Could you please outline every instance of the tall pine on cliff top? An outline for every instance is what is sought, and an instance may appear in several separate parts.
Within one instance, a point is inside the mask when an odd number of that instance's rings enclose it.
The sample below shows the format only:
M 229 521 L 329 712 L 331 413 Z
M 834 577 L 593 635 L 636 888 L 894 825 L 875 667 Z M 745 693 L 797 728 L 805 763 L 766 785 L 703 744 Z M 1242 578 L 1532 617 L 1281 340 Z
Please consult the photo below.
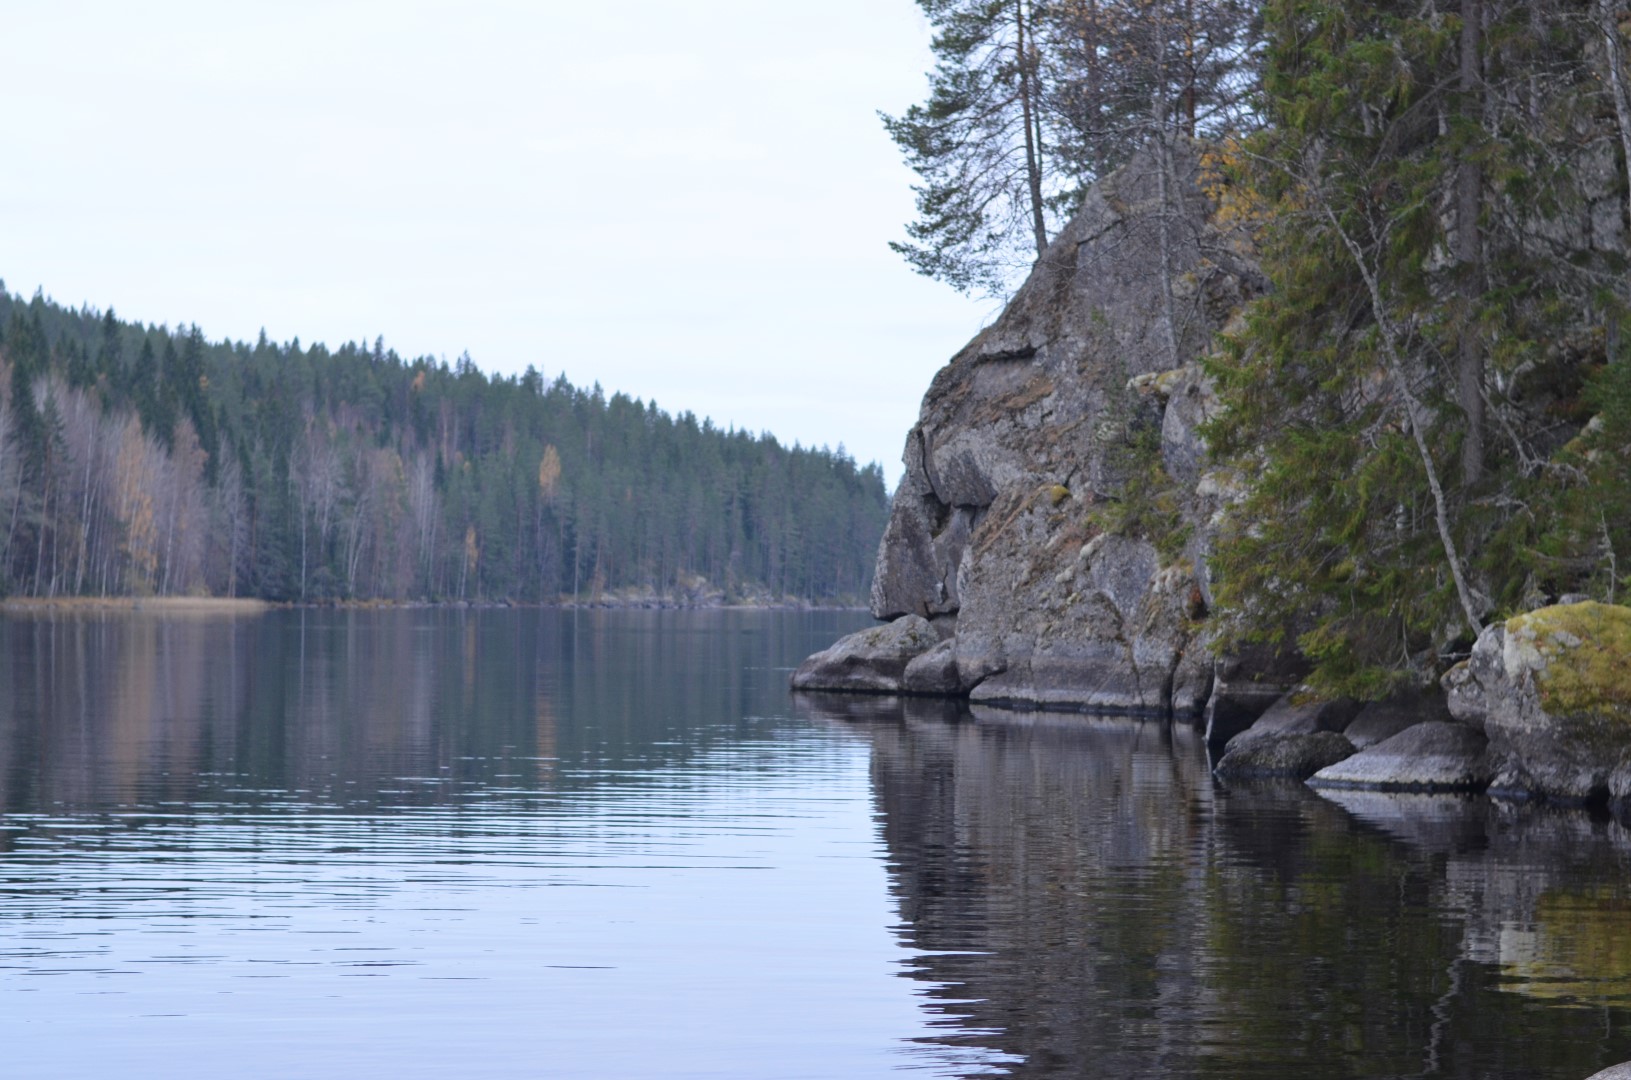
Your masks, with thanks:
M 1263 86 L 1270 128 L 1244 145 L 1236 176 L 1268 202 L 1262 249 L 1273 292 L 1250 313 L 1249 326 L 1211 367 L 1227 412 L 1208 431 L 1215 450 L 1238 469 L 1250 492 L 1234 512 L 1216 558 L 1220 605 L 1233 638 L 1297 638 L 1327 690 L 1375 695 L 1400 678 L 1424 678 L 1492 616 L 1594 580 L 1595 559 L 1580 557 L 1581 522 L 1562 510 L 1594 481 L 1557 451 L 1589 416 L 1585 387 L 1601 375 L 1623 304 L 1625 188 L 1591 5 L 1462 0 L 1458 10 L 1398 2 L 1358 6 L 1275 0 L 1264 7 L 1268 46 Z
M 932 47 L 937 60 L 927 104 L 912 106 L 900 117 L 882 116 L 885 126 L 923 182 L 916 189 L 919 219 L 906 227 L 911 243 L 890 243 L 920 273 L 945 281 L 964 292 L 1000 292 L 1017 267 L 1027 267 L 1043 251 L 1056 223 L 1047 203 L 1060 184 L 1050 157 L 1045 167 L 1048 119 L 1043 105 L 1037 5 L 1030 0 L 918 0 L 936 31 Z
M 883 116 L 886 128 L 918 175 L 916 220 L 906 227 L 910 242 L 890 244 L 917 270 L 967 293 L 1004 294 L 1022 278 L 1067 217 L 1078 208 L 1086 185 L 1128 159 L 1139 146 L 1179 134 L 1212 136 L 1250 126 L 1255 42 L 1253 5 L 1238 0 L 917 0 L 935 31 L 929 98 L 896 117 Z

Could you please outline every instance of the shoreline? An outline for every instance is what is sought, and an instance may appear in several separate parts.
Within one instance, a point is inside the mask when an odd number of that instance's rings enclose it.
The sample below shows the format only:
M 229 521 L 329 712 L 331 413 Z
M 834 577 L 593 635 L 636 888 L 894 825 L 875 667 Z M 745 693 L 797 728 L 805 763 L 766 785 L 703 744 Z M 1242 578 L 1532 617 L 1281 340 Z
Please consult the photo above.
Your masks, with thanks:
M 866 611 L 866 604 L 815 604 L 802 602 L 766 603 L 681 603 L 646 600 L 547 603 L 499 601 L 342 600 L 297 602 L 264 600 L 255 598 L 169 596 L 157 597 L 56 597 L 0 598 L 0 615 L 77 614 L 128 612 L 133 613 L 211 615 L 256 615 L 275 610 L 327 610 L 447 609 L 470 610 L 528 609 L 589 611 L 632 610 L 697 611 L 701 610 Z
M 131 612 L 170 614 L 260 614 L 276 606 L 266 601 L 252 598 L 166 596 L 162 597 L 42 597 L 11 598 L 0 600 L 0 614 L 53 614 Z

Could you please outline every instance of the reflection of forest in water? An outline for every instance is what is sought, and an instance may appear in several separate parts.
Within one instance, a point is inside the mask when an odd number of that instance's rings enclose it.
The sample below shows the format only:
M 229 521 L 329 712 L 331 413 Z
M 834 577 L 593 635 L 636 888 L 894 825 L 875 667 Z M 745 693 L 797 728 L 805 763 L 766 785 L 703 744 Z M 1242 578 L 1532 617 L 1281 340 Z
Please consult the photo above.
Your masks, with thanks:
M 1631 838 L 1623 826 L 1574 813 L 1442 797 L 1341 794 L 1326 799 L 1300 784 L 1215 787 L 1199 737 L 1186 728 L 1129 720 L 980 712 L 972 718 L 946 702 L 822 698 L 800 699 L 808 716 L 856 724 L 874 743 L 873 779 L 911 966 L 953 1041 L 1014 1055 L 1013 1074 L 1109 1077 L 1580 1078 L 1631 1055 Z
M 785 666 L 865 620 L 854 612 L 461 610 L 287 610 L 252 616 L 97 613 L 0 617 L 0 813 L 55 813 L 202 801 L 237 806 L 290 801 L 323 806 L 430 805 L 452 801 L 461 791 L 558 790 L 650 772 L 728 744 L 773 738 L 774 729 L 742 719 L 786 713 Z

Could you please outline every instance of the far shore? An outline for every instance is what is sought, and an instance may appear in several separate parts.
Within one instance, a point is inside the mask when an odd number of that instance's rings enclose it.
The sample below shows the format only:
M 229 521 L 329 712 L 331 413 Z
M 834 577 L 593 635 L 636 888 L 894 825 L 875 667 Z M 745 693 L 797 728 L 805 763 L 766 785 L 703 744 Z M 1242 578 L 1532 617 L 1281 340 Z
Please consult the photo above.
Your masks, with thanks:
M 418 609 L 469 609 L 530 608 L 589 611 L 606 610 L 867 610 L 863 605 L 842 604 L 776 603 L 714 603 L 686 604 L 664 601 L 603 599 L 598 602 L 522 603 L 491 601 L 353 600 L 298 602 L 275 602 L 254 598 L 210 597 L 206 596 L 106 597 L 61 596 L 0 599 L 0 615 L 55 614 L 122 612 L 187 615 L 255 615 L 278 609 L 339 609 L 343 610 Z
M 0 600 L 0 614 L 126 612 L 146 612 L 166 614 L 236 615 L 259 614 L 275 606 L 266 601 L 253 598 L 175 596 L 149 597 L 75 597 L 28 597 Z

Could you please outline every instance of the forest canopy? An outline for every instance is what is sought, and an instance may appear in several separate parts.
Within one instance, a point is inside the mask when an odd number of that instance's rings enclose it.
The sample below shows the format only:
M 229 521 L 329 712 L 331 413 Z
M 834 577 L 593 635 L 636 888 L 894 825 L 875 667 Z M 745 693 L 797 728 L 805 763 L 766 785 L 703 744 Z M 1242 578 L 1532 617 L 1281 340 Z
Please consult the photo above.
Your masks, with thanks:
M 834 450 L 782 446 L 773 436 L 718 428 L 708 420 L 528 370 L 514 378 L 483 374 L 466 355 L 452 365 L 429 358 L 405 359 L 379 341 L 338 346 L 207 341 L 196 325 L 175 330 L 121 321 L 115 314 L 11 296 L 0 285 L 0 596 L 227 594 L 297 602 L 376 599 L 493 602 L 598 602 L 614 593 L 671 601 L 856 602 L 865 596 L 888 504 L 882 471 Z

